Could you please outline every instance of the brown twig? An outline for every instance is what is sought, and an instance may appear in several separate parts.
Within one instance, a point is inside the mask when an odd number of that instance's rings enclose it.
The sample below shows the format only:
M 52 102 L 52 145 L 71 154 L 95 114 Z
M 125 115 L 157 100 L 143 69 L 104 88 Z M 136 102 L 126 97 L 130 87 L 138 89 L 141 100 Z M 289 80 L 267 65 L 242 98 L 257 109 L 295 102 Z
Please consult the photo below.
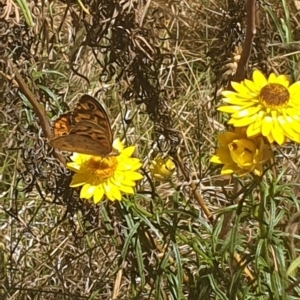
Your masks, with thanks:
M 252 46 L 254 37 L 256 33 L 255 20 L 255 14 L 256 0 L 246 0 L 246 34 L 242 52 L 241 57 L 238 64 L 236 73 L 234 77 L 232 81 L 239 82 L 243 81 L 245 77 L 245 73 L 252 50 Z M 221 231 L 219 235 L 221 239 L 226 239 L 227 235 L 231 228 L 231 223 L 235 215 L 234 213 L 230 212 L 224 215 L 224 223 Z M 245 265 L 244 271 L 245 275 L 251 280 L 253 280 L 253 276 L 249 269 Z M 239 264 L 241 264 L 241 258 L 239 254 L 234 250 L 234 257 Z M 237 180 L 235 180 L 234 184 L 234 188 L 237 192 L 240 188 L 239 184 Z
M 15 75 L 15 80 L 19 86 L 19 89 L 21 93 L 25 95 L 28 100 L 33 107 L 33 109 L 37 116 L 41 125 L 43 133 L 46 139 L 50 139 L 52 136 L 52 132 L 50 122 L 46 114 L 44 107 L 40 105 L 37 99 L 34 94 L 33 94 L 24 80 L 20 74 L 17 68 L 13 63 L 14 62 L 9 61 L 9 63 Z M 61 155 L 59 153 L 55 152 L 55 154 L 54 154 L 59 161 L 64 165 L 65 165 L 65 158 Z
M 255 14 L 256 0 L 247 0 L 246 3 L 246 14 L 247 12 L 246 21 L 246 33 L 245 40 L 240 60 L 238 64 L 236 73 L 232 81 L 239 82 L 245 79 L 245 71 L 247 67 L 249 59 L 251 55 L 253 40 L 256 33 L 255 20 Z
M 239 61 L 236 73 L 232 80 L 236 82 L 241 82 L 245 77 L 245 72 L 251 53 L 253 40 L 256 32 L 255 21 L 255 6 L 256 0 L 246 0 L 246 32 L 245 41 L 241 55 L 240 61 Z M 230 225 L 235 215 L 233 212 L 229 212 L 224 215 L 224 225 L 220 234 L 220 237 L 225 239 L 230 229 Z M 234 190 L 238 193 L 240 186 L 237 180 L 234 180 Z M 232 87 L 228 85 L 228 89 L 232 89 Z
M 212 214 L 206 205 L 203 199 L 198 192 L 197 187 L 197 186 L 192 180 L 189 185 L 193 193 L 195 198 L 203 211 L 209 220 L 213 223 L 213 218 Z M 190 179 L 190 177 L 188 173 L 187 173 L 182 161 L 181 157 L 177 152 L 176 156 L 176 160 L 180 168 L 182 173 L 187 181 L 191 180 Z
M 19 90 L 24 94 L 33 107 L 34 110 L 40 122 L 44 136 L 49 139 L 51 136 L 51 128 L 49 120 L 46 115 L 44 108 L 38 103 L 38 101 L 34 95 L 30 90 L 17 69 L 11 61 L 10 65 L 15 75 L 15 79 L 19 86 Z

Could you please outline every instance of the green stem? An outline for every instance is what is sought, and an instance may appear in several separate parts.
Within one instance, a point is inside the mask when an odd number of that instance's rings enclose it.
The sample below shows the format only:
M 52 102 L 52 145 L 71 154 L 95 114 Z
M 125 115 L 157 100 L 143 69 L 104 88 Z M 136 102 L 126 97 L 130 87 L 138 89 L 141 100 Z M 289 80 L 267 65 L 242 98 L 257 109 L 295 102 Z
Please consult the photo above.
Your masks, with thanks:
M 26 23 L 31 27 L 35 26 L 35 22 L 34 24 L 32 17 L 31 12 L 27 4 L 26 0 L 15 0 L 17 4 L 23 13 Z

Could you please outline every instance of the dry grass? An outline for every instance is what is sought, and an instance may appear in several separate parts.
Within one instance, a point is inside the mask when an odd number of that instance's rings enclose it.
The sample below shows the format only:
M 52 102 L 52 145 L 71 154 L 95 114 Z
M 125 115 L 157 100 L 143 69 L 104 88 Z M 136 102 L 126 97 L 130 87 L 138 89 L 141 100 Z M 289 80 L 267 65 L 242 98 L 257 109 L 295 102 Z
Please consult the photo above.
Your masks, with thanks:
M 275 166 L 277 174 L 270 172 L 263 181 L 249 179 L 241 181 L 238 191 L 231 178 L 223 178 L 209 160 L 216 146 L 216 134 L 224 129 L 226 120 L 215 109 L 220 99 L 220 89 L 226 88 L 236 69 L 245 34 L 245 11 L 241 1 L 230 1 L 230 10 L 223 2 L 203 1 L 130 1 L 94 0 L 81 2 L 92 14 L 84 14 L 77 3 L 30 1 L 26 4 L 35 25 L 29 28 L 21 8 L 8 1 L 0 0 L 0 14 L 4 27 L 0 27 L 0 197 L 0 294 L 3 299 L 174 299 L 300 299 L 299 271 L 286 272 L 299 253 L 297 182 L 299 147 L 292 144 L 278 150 Z M 78 190 L 69 189 L 70 174 L 56 159 L 43 134 L 39 119 L 18 83 L 11 65 L 15 65 L 28 87 L 51 119 L 72 106 L 84 92 L 95 96 L 107 106 L 115 135 L 136 146 L 136 155 L 143 160 L 143 172 L 147 172 L 148 161 L 157 153 L 175 155 L 179 153 L 189 178 L 185 177 L 180 167 L 169 182 L 155 182 L 148 175 L 139 183 L 135 196 L 125 197 L 121 203 L 104 201 L 97 206 L 78 197 Z M 246 75 L 259 68 L 266 72 L 284 73 L 293 80 L 299 80 L 299 12 L 293 3 L 275 0 L 270 3 L 260 2 L 258 31 Z M 203 212 L 195 198 L 191 185 L 195 186 L 214 218 L 213 224 Z

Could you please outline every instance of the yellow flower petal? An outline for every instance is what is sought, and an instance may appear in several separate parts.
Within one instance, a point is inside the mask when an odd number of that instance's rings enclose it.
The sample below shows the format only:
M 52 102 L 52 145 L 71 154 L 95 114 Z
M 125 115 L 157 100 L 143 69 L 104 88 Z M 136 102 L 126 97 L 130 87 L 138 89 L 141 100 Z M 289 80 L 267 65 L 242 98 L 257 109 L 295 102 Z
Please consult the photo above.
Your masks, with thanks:
M 98 185 L 95 191 L 93 199 L 95 204 L 96 204 L 101 201 L 104 195 L 104 190 L 102 185 Z
M 122 195 L 121 194 L 120 189 L 116 188 L 113 188 L 111 191 L 111 192 L 113 196 L 112 198 L 119 201 L 122 199 Z
M 68 168 L 73 171 L 76 172 L 79 170 L 80 170 L 80 165 L 76 164 L 78 163 L 72 162 L 68 162 L 67 165 Z
M 257 116 L 255 115 L 253 115 L 249 117 L 245 117 L 241 119 L 237 119 L 231 118 L 228 122 L 228 124 L 232 124 L 236 127 L 243 127 L 248 125 L 254 122 L 257 118 Z
M 136 146 L 132 146 L 125 148 L 122 153 L 122 155 L 124 155 L 128 157 L 129 157 L 134 153 L 135 147 Z
M 246 96 L 246 98 L 249 94 L 249 89 L 245 86 L 239 83 L 235 82 L 231 82 L 231 86 L 232 84 L 233 89 L 237 91 L 237 93 L 241 94 L 242 96 Z
M 254 84 L 255 83 L 247 79 L 245 79 L 244 82 L 245 85 L 251 92 L 256 94 L 256 96 L 259 92 L 259 88 Z
M 249 137 L 253 137 L 259 134 L 261 130 L 261 126 L 257 126 L 255 125 L 257 124 L 253 123 L 249 125 L 247 129 L 247 136 Z
M 291 98 L 292 96 L 292 98 L 296 97 L 300 97 L 299 96 L 300 94 L 300 82 L 298 81 L 294 83 L 288 88 Z M 299 98 L 297 100 L 298 105 L 300 105 L 299 100 Z
M 235 106 L 231 105 L 233 106 L 222 106 L 217 108 L 217 110 L 222 112 L 229 113 L 234 113 L 240 110 L 240 106 Z
M 235 172 L 236 166 L 234 165 L 225 165 L 222 167 L 221 174 L 222 175 L 229 175 Z
M 82 198 L 86 198 L 88 199 L 92 197 L 94 193 L 96 187 L 89 184 L 84 184 L 80 192 L 80 197 Z
M 252 76 L 254 84 L 260 89 L 266 85 L 267 83 L 266 77 L 258 70 L 255 70 L 253 73 L 253 78 Z
M 242 118 L 249 116 L 252 116 L 256 114 L 260 111 L 260 106 L 256 106 L 258 107 L 250 107 L 239 111 L 235 113 L 233 113 L 231 117 L 235 119 Z
M 261 131 L 263 136 L 268 136 L 270 134 L 272 126 L 272 118 L 268 116 L 266 116 L 263 120 L 262 124 L 262 128 Z
M 122 152 L 124 148 L 123 144 L 118 137 L 115 141 L 114 139 L 113 146 L 114 150 L 115 149 L 120 153 Z
M 80 186 L 84 184 L 88 181 L 88 179 L 86 175 L 86 174 L 81 173 L 78 173 L 74 174 L 71 182 L 70 187 L 76 187 Z
M 134 189 L 130 186 L 121 185 L 119 188 L 121 192 L 122 191 L 123 193 L 130 194 L 134 194 Z

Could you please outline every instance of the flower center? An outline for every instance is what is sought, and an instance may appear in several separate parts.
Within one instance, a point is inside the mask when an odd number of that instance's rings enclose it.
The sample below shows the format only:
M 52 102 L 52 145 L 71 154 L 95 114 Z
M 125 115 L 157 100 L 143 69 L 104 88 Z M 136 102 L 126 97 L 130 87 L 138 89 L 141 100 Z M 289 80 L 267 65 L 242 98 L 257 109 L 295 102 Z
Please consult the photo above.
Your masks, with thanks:
M 261 89 L 259 96 L 259 99 L 262 104 L 267 107 L 271 108 L 286 107 L 288 103 L 290 96 L 289 92 L 283 85 L 276 83 L 269 83 Z
M 115 170 L 117 165 L 117 160 L 115 156 L 110 156 L 105 158 L 99 157 L 93 157 L 89 160 L 88 165 L 89 163 L 89 167 L 92 171 L 99 179 L 104 180 L 113 176 Z

